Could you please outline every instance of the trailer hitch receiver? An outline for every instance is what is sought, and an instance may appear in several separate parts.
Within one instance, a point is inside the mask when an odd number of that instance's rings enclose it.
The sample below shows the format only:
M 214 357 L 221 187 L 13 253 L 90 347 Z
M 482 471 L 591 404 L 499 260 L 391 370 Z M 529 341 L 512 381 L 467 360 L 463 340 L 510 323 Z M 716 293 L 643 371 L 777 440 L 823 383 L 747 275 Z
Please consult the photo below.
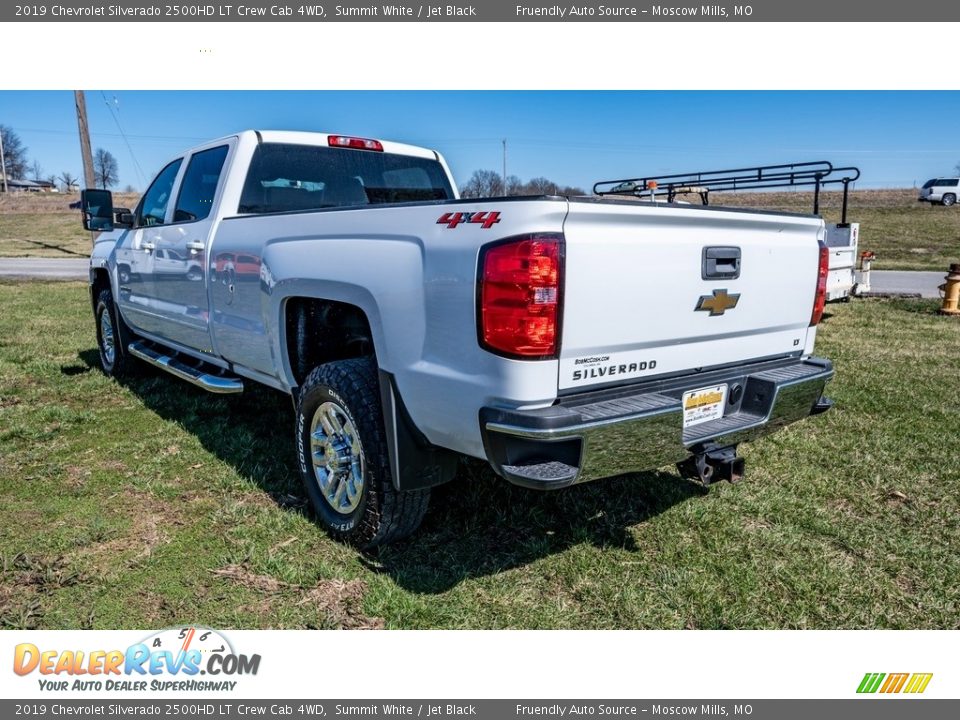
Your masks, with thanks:
M 682 477 L 698 482 L 706 486 L 722 480 L 735 483 L 743 478 L 745 467 L 745 460 L 737 455 L 735 445 L 712 449 L 697 453 L 676 465 Z

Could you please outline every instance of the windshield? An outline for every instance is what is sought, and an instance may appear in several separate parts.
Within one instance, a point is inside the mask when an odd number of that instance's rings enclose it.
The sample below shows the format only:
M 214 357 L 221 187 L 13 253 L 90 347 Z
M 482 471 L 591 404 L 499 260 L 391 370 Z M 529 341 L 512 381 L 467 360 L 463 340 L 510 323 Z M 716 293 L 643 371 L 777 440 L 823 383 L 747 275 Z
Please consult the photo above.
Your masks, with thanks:
M 238 209 L 242 213 L 268 213 L 375 204 L 454 199 L 454 193 L 443 167 L 438 160 L 372 151 L 274 143 L 265 143 L 257 147 L 250 165 Z

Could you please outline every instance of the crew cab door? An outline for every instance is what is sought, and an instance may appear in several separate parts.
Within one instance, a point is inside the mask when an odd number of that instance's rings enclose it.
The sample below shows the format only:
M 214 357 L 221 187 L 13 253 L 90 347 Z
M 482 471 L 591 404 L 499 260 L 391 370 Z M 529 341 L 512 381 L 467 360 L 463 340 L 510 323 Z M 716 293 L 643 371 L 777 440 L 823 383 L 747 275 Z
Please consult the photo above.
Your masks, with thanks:
M 178 158 L 167 165 L 159 172 L 142 197 L 134 213 L 134 227 L 122 237 L 115 250 L 115 259 L 119 289 L 118 304 L 125 321 L 136 331 L 156 334 L 162 331 L 161 319 L 154 305 L 153 274 L 157 249 L 170 205 L 175 182 L 181 170 L 183 159 Z
M 160 322 L 155 333 L 173 342 L 204 352 L 213 352 L 209 329 L 208 281 L 210 276 L 207 251 L 215 221 L 214 208 L 230 143 L 222 143 L 197 150 L 185 158 L 176 183 L 172 190 L 173 201 L 166 208 L 164 224 L 157 226 L 153 242 L 153 261 L 150 265 L 146 285 L 150 297 L 149 306 Z

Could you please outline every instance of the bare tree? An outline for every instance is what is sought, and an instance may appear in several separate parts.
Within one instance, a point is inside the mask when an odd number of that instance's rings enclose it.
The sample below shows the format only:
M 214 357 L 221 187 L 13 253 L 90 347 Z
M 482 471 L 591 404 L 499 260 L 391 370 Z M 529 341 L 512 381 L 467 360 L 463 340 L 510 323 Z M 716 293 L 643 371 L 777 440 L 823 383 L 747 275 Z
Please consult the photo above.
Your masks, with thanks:
M 24 177 L 27 171 L 27 149 L 18 136 L 10 127 L 0 124 L 0 135 L 2 135 L 3 155 L 3 163 L 6 169 L 8 179 L 19 179 Z
M 57 176 L 52 174 L 51 174 L 46 177 L 46 183 L 47 181 L 50 185 L 55 187 L 57 183 Z
M 461 197 L 466 198 L 482 198 L 502 196 L 553 195 L 575 196 L 586 195 L 585 191 L 581 188 L 573 186 L 561 186 L 545 177 L 534 178 L 525 183 L 515 175 L 508 176 L 504 192 L 502 176 L 492 170 L 476 170 L 461 188 Z
M 62 171 L 59 178 L 63 186 L 64 192 L 69 192 L 76 187 L 79 181 L 79 178 L 68 171 Z
M 35 159 L 32 164 L 30 168 L 30 179 L 36 182 L 42 182 L 44 178 L 43 177 L 43 170 L 38 160 Z
M 558 193 L 558 187 L 555 183 L 544 177 L 538 177 L 530 180 L 525 186 L 525 194 L 534 195 L 554 195 Z
M 955 169 L 958 174 L 960 174 L 960 162 L 959 162 L 955 165 Z
M 503 184 L 501 176 L 497 173 L 491 170 L 476 170 L 472 175 L 465 185 L 461 189 L 461 196 L 465 198 L 479 198 L 503 196 Z
M 103 189 L 108 189 L 118 183 L 118 166 L 115 158 L 109 151 L 99 148 L 95 152 L 93 164 L 96 183 Z

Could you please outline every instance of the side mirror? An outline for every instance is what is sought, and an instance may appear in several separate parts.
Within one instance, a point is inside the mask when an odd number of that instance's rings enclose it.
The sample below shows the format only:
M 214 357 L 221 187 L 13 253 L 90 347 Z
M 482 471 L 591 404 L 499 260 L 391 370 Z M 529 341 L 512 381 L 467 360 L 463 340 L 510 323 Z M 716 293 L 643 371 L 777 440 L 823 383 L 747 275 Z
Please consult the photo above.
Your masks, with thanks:
M 81 192 L 81 206 L 84 229 L 90 231 L 110 231 L 114 229 L 114 218 L 112 194 L 109 190 L 88 189 Z

